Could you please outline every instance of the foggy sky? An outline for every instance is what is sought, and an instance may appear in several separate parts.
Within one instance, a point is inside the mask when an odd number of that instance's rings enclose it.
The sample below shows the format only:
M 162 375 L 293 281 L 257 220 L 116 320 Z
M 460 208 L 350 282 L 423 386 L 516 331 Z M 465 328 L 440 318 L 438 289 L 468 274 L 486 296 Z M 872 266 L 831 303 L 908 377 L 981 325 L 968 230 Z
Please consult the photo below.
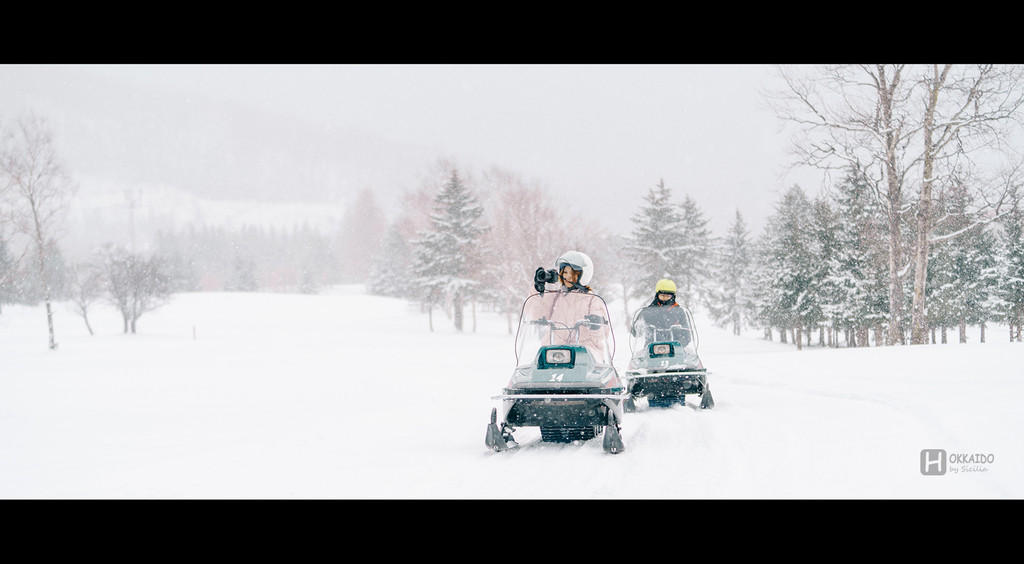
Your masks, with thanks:
M 178 94 L 215 99 L 295 117 L 319 125 L 362 130 L 398 142 L 414 144 L 474 167 L 501 166 L 547 185 L 571 211 L 593 217 L 621 234 L 631 230 L 630 218 L 638 209 L 646 192 L 662 178 L 680 202 L 685 194 L 693 198 L 712 221 L 711 228 L 720 235 L 739 209 L 750 226 L 759 228 L 781 191 L 796 182 L 813 192 L 812 176 L 786 175 L 788 141 L 777 118 L 765 107 L 759 91 L 771 84 L 773 70 L 767 65 L 103 65 L 74 65 L 68 67 Z

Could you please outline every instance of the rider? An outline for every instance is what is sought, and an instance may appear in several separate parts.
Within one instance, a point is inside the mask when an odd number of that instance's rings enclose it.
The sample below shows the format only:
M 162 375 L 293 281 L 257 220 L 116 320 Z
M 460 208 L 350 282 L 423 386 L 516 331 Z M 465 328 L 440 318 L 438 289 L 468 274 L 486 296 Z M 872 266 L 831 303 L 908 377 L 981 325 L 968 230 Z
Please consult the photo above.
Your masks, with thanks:
M 555 262 L 560 289 L 544 293 L 544 268 L 538 268 L 535 274 L 534 280 L 538 295 L 532 296 L 527 301 L 530 316 L 534 319 L 546 319 L 562 327 L 572 327 L 578 322 L 585 319 L 592 323 L 580 326 L 579 335 L 579 344 L 585 346 L 600 358 L 604 351 L 604 341 L 610 332 L 606 315 L 608 310 L 603 302 L 591 289 L 588 285 L 593 275 L 593 264 L 589 256 L 579 251 L 571 250 L 562 254 Z M 553 337 L 569 338 L 569 332 L 558 331 Z M 577 294 L 587 294 L 587 296 L 576 297 Z
M 657 330 L 668 329 L 677 325 L 685 329 L 689 328 L 687 317 L 684 309 L 676 303 L 676 285 L 671 279 L 661 279 L 656 284 L 654 301 L 639 312 L 637 322 L 642 320 L 644 324 Z M 689 331 L 678 331 L 676 336 L 682 346 L 686 346 L 690 341 Z M 636 336 L 638 323 L 634 323 L 631 333 Z
M 579 251 L 570 250 L 560 256 L 555 263 L 560 285 L 560 291 L 573 291 L 585 293 L 593 292 L 588 285 L 593 275 L 593 264 L 589 256 Z M 536 284 L 539 274 L 543 272 L 544 268 L 538 268 L 535 274 L 535 285 L 540 293 L 543 289 Z

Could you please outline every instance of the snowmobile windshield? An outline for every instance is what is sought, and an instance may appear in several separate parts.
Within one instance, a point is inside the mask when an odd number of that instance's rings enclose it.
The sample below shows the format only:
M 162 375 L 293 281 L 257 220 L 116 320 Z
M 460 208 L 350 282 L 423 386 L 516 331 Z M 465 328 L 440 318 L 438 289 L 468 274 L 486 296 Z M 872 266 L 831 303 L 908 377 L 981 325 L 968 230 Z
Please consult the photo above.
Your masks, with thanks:
M 614 340 L 607 305 L 601 297 L 591 293 L 556 291 L 530 295 L 523 306 L 516 342 L 517 366 L 529 365 L 535 362 L 541 347 L 563 345 L 584 347 L 589 354 L 594 366 L 611 366 L 614 354 Z
M 630 350 L 633 355 L 646 349 L 651 343 L 660 342 L 676 342 L 683 346 L 686 353 L 693 355 L 697 355 L 698 340 L 692 317 L 689 310 L 680 306 L 672 308 L 650 306 L 637 311 L 634 316 L 630 332 Z

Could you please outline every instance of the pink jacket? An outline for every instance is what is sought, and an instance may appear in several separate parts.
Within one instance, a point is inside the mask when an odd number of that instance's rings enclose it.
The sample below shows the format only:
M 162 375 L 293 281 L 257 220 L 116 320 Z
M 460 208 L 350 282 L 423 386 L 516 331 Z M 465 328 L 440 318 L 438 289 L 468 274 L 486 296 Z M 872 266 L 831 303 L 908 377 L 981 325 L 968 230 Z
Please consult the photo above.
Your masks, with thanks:
M 562 326 L 571 327 L 581 320 L 586 319 L 588 315 L 596 315 L 606 322 L 593 330 L 587 324 L 580 327 L 578 344 L 574 334 L 569 331 L 555 331 L 551 337 L 551 344 L 577 344 L 584 346 L 602 363 L 611 363 L 610 355 L 607 349 L 607 342 L 610 337 L 610 332 L 607 308 L 603 300 L 595 294 L 562 290 L 531 296 L 527 301 L 524 316 L 533 319 L 546 319 Z

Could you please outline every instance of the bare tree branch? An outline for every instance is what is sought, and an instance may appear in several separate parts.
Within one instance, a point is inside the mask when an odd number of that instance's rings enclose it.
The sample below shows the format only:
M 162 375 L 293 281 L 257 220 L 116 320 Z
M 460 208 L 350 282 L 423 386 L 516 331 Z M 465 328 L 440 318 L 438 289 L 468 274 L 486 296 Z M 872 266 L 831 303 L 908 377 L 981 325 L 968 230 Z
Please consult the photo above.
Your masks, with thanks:
M 49 345 L 52 350 L 57 348 L 54 334 L 51 290 L 49 276 L 51 258 L 47 251 L 50 242 L 56 239 L 59 218 L 66 210 L 66 202 L 76 187 L 57 157 L 53 142 L 52 133 L 44 119 L 33 114 L 22 115 L 10 128 L 4 128 L 0 150 L 0 186 L 5 186 L 15 206 L 11 217 L 14 231 L 26 235 L 37 254 L 49 330 Z

